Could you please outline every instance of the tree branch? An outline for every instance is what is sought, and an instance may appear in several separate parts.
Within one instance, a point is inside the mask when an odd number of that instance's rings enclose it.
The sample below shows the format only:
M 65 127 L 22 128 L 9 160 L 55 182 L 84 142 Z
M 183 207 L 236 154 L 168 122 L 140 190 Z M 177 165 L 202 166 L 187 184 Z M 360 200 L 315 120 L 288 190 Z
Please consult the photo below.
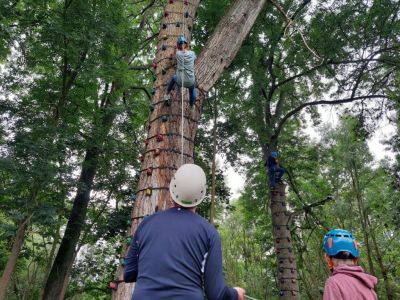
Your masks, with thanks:
M 359 100 L 374 99 L 383 98 L 387 98 L 387 96 L 385 95 L 363 95 L 365 96 L 352 97 L 343 99 L 333 100 L 323 100 L 308 102 L 301 105 L 291 111 L 285 115 L 279 123 L 279 124 L 275 132 L 275 136 L 278 136 L 283 126 L 288 119 L 299 112 L 303 109 L 310 106 L 325 105 L 336 105 L 340 104 L 349 103 Z

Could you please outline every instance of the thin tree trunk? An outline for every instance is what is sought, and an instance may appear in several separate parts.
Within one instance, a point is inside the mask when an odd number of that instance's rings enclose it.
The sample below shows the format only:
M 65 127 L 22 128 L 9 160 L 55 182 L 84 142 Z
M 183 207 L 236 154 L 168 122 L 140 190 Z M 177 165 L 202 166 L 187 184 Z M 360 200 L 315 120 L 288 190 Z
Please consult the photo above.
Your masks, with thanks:
M 369 240 L 369 236 L 368 225 L 366 219 L 365 210 L 361 193 L 358 174 L 357 167 L 354 161 L 351 161 L 351 166 L 350 173 L 352 181 L 353 190 L 355 194 L 357 200 L 357 204 L 359 212 L 364 238 L 365 244 L 367 251 L 367 257 L 369 268 L 369 272 L 374 275 L 376 274 L 372 258 L 372 253 L 371 246 Z
M 32 215 L 28 215 L 20 223 L 18 227 L 11 252 L 1 278 L 0 281 L 0 300 L 4 300 L 7 292 L 8 286 L 16 266 L 17 260 L 23 245 L 26 231 L 27 227 Z
M 210 223 L 214 225 L 215 211 L 215 207 L 216 185 L 216 164 L 217 142 L 217 119 L 218 115 L 217 106 L 217 98 L 215 98 L 213 102 L 213 138 L 212 143 L 213 143 L 212 164 L 212 170 L 211 168 L 212 176 L 212 184 L 211 195 L 210 214 Z
M 181 163 L 180 154 L 181 150 L 181 122 L 183 122 L 184 132 L 184 144 L 183 163 L 193 162 L 194 138 L 196 134 L 198 121 L 201 115 L 201 107 L 205 95 L 200 91 L 196 104 L 195 112 L 191 114 L 187 113 L 188 101 L 184 102 L 184 119 L 181 118 L 181 100 L 174 93 L 171 107 L 164 106 L 162 100 L 165 93 L 165 86 L 174 73 L 173 66 L 173 60 L 167 59 L 173 55 L 176 42 L 176 36 L 184 33 L 186 38 L 190 41 L 191 33 L 188 28 L 193 28 L 193 18 L 185 18 L 185 26 L 175 27 L 174 23 L 183 21 L 184 11 L 194 17 L 198 8 L 200 0 L 191 0 L 188 5 L 183 7 L 182 1 L 175 1 L 166 5 L 161 24 L 167 24 L 167 27 L 160 30 L 160 36 L 167 36 L 166 40 L 160 39 L 156 56 L 154 61 L 157 65 L 155 87 L 155 93 L 152 100 L 154 109 L 150 117 L 150 127 L 148 135 L 146 150 L 143 156 L 141 170 L 154 169 L 150 177 L 146 171 L 141 172 L 138 185 L 137 198 L 132 213 L 132 225 L 128 234 L 133 234 L 142 219 L 145 215 L 153 213 L 156 209 L 165 209 L 173 205 L 168 188 L 170 180 L 176 169 Z M 267 0 L 236 0 L 220 22 L 199 56 L 195 66 L 198 86 L 204 90 L 209 90 L 219 78 L 225 69 L 232 61 Z M 133 284 L 119 284 L 117 290 L 113 294 L 113 299 L 131 299 Z M 116 277 L 119 281 L 123 279 L 123 267 L 119 266 Z M 167 115 L 167 122 L 162 122 L 162 115 Z M 125 256 L 127 247 L 122 250 Z M 161 135 L 163 139 L 156 139 Z M 161 70 L 166 70 L 165 75 Z M 171 14 L 167 12 L 179 12 Z
M 49 300 L 63 300 L 68 279 L 76 254 L 76 250 L 82 229 L 85 223 L 87 210 L 90 199 L 90 195 L 100 156 L 100 150 L 111 128 L 115 116 L 115 112 L 107 111 L 110 106 L 106 104 L 103 113 L 103 117 L 98 127 L 94 129 L 90 142 L 85 155 L 80 176 L 78 183 L 78 187 L 71 212 L 62 241 L 45 286 L 42 299 Z
M 367 220 L 368 226 L 371 230 L 371 238 L 375 249 L 376 257 L 379 266 L 381 271 L 388 300 L 394 300 L 395 298 L 394 292 L 390 284 L 390 280 L 388 275 L 388 271 L 384 264 L 383 260 L 383 256 L 379 246 L 376 240 L 376 238 L 374 232 L 372 231 L 370 222 L 367 216 Z

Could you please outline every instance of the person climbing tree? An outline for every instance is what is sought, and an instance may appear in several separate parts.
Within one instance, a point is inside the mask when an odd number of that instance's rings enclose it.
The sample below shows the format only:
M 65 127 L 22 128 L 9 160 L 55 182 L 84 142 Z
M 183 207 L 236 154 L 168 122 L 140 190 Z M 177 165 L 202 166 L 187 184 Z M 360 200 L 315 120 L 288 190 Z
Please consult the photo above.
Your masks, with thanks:
M 185 164 L 178 169 L 170 183 L 170 194 L 175 203 L 174 207 L 164 211 L 156 213 L 144 219 L 138 228 L 133 238 L 125 263 L 124 278 L 125 282 L 136 282 L 132 299 L 181 299 L 204 300 L 203 285 L 208 299 L 217 300 L 227 299 L 243 300 L 245 292 L 241 287 L 229 288 L 224 283 L 222 268 L 222 262 L 220 238 L 215 228 L 204 219 L 195 213 L 196 208 L 204 199 L 206 188 L 206 177 L 204 172 L 199 166 L 192 164 Z
M 176 57 L 177 69 L 177 73 L 173 75 L 168 85 L 167 89 L 167 93 L 164 98 L 165 104 L 170 105 L 171 101 L 171 97 L 170 93 L 176 85 L 185 87 L 189 89 L 190 99 L 190 106 L 193 107 L 196 100 L 197 95 L 195 73 L 194 68 L 194 64 L 197 57 L 194 51 L 190 50 L 190 46 L 183 35 L 178 36 L 177 45 Z
M 270 186 L 271 190 L 275 190 L 276 188 L 276 184 L 281 182 L 283 174 L 285 173 L 285 169 L 280 166 L 279 163 L 278 156 L 278 152 L 274 151 L 272 151 L 268 158 L 268 159 L 267 163 L 268 167 L 270 182 Z
M 358 243 L 353 237 L 352 233 L 346 230 L 339 229 L 335 229 L 328 232 L 324 238 L 324 243 L 325 257 L 332 274 L 326 281 L 324 291 L 323 300 L 356 300 L 360 299 L 369 300 L 376 300 L 377 298 L 374 288 L 377 283 L 377 278 L 369 274 L 365 273 L 362 267 L 358 266 L 359 256 Z

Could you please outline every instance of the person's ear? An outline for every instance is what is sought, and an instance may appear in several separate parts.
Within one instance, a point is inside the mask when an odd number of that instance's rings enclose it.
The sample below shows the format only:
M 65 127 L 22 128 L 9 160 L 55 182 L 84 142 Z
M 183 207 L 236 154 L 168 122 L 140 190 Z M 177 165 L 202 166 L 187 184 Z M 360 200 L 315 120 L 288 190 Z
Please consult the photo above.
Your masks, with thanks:
M 357 265 L 358 267 L 360 258 L 358 257 L 353 260 L 355 265 Z
M 332 258 L 325 253 L 325 259 L 327 263 L 330 270 L 333 271 L 334 267 L 334 264 Z

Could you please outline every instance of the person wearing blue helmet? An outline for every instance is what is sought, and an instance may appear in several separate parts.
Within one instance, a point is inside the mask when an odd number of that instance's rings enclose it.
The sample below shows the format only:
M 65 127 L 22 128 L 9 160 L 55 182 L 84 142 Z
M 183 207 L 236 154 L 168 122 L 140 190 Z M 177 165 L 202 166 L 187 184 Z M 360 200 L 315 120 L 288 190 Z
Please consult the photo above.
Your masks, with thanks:
M 274 190 L 275 192 L 277 183 L 281 182 L 283 176 L 285 172 L 285 169 L 280 166 L 279 163 L 278 156 L 278 152 L 276 151 L 272 151 L 268 158 L 267 162 L 269 174 L 270 183 L 270 187 L 273 192 Z
M 177 66 L 177 70 L 176 74 L 172 77 L 168 85 L 167 89 L 167 93 L 164 98 L 166 105 L 171 105 L 171 98 L 170 93 L 177 83 L 179 87 L 185 87 L 189 89 L 190 101 L 190 106 L 193 107 L 197 97 L 196 83 L 194 65 L 196 59 L 196 55 L 194 51 L 190 50 L 190 46 L 183 35 L 178 36 L 177 45 L 176 58 Z
M 324 238 L 324 245 L 325 257 L 332 274 L 326 281 L 324 291 L 323 300 L 377 300 L 377 296 L 374 290 L 374 288 L 377 283 L 377 278 L 369 274 L 365 273 L 362 267 L 358 265 L 360 254 L 358 244 L 351 232 L 341 229 L 335 229 L 328 232 Z

